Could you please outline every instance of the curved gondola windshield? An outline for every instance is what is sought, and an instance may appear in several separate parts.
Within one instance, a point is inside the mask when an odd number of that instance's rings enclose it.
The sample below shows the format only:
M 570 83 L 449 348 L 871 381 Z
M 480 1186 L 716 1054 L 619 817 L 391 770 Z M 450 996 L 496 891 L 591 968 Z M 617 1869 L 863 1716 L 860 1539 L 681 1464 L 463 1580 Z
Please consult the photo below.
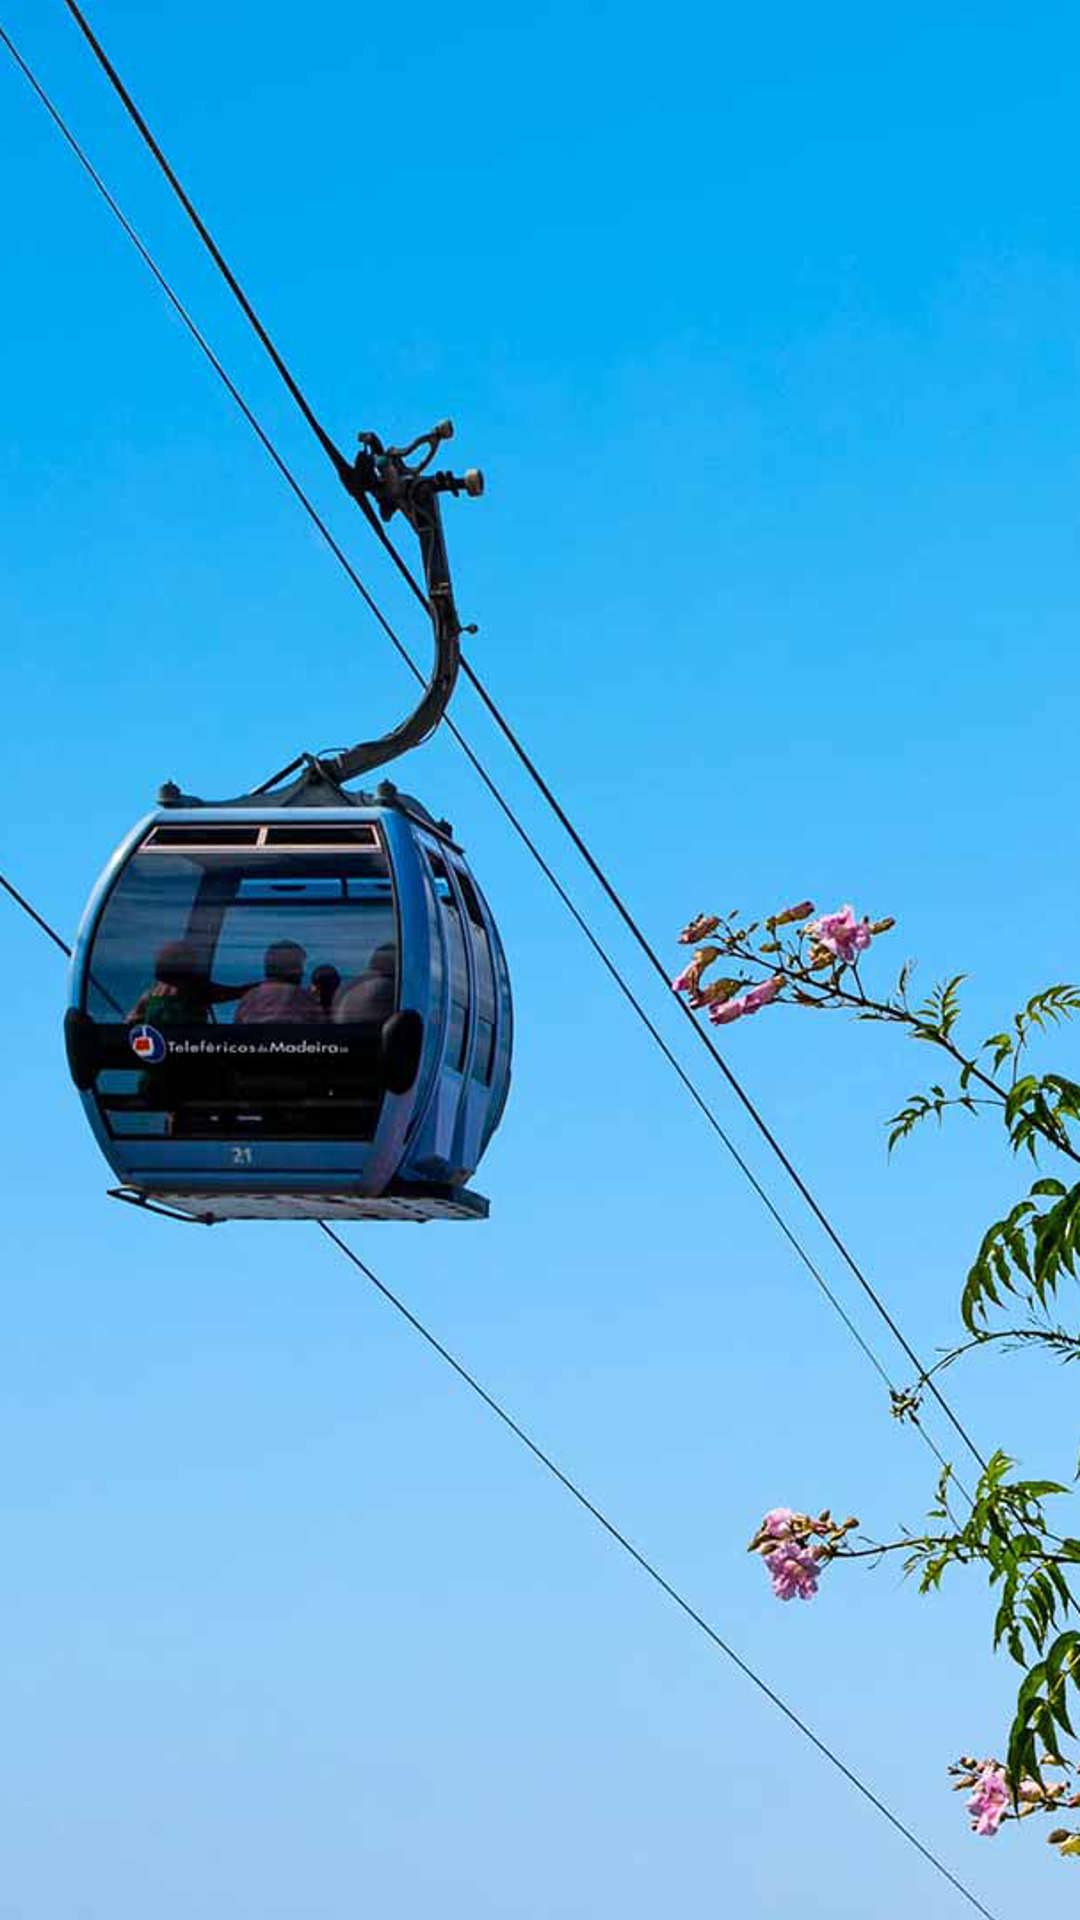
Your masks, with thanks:
M 123 870 L 105 905 L 87 962 L 83 1008 L 98 1030 L 96 1097 L 113 1137 L 372 1137 L 381 1103 L 380 1045 L 383 1025 L 398 1005 L 398 932 L 392 881 L 385 851 L 375 827 L 310 828 L 298 827 L 156 828 Z

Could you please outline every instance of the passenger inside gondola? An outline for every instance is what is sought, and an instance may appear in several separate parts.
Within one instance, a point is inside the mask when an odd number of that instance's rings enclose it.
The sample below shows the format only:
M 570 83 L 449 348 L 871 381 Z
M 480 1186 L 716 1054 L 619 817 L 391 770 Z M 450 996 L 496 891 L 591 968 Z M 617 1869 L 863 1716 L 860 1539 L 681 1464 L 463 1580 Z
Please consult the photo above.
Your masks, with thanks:
M 306 956 L 304 948 L 294 941 L 284 940 L 273 943 L 266 951 L 264 964 L 265 980 L 244 994 L 234 1014 L 234 1024 L 277 1023 L 318 1023 L 324 1018 L 323 1007 L 317 994 L 302 984 Z
M 325 963 L 314 967 L 311 977 L 311 988 L 318 999 L 324 1015 L 329 1019 L 335 997 L 341 984 L 341 975 L 337 968 L 331 964 Z
M 212 1006 L 240 1000 L 251 991 L 251 983 L 230 986 L 215 984 L 201 965 L 193 945 L 184 939 L 164 943 L 157 954 L 154 979 L 125 1017 L 128 1022 L 145 1022 L 156 1026 L 181 1023 L 204 1024 L 210 1019 Z
M 396 1000 L 396 946 L 390 941 L 375 949 L 364 972 L 345 984 L 334 998 L 331 1018 L 338 1023 L 354 1023 L 385 1020 L 393 1013 Z

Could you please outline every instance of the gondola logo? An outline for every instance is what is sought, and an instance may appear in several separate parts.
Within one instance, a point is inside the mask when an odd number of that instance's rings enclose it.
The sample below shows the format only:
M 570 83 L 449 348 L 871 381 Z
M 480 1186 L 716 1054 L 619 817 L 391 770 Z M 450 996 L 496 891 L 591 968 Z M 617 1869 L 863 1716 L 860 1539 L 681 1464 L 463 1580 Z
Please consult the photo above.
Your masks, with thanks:
M 132 1028 L 129 1037 L 132 1050 L 139 1060 L 147 1064 L 156 1064 L 164 1058 L 167 1050 L 166 1043 L 159 1031 L 151 1025 L 141 1024 Z

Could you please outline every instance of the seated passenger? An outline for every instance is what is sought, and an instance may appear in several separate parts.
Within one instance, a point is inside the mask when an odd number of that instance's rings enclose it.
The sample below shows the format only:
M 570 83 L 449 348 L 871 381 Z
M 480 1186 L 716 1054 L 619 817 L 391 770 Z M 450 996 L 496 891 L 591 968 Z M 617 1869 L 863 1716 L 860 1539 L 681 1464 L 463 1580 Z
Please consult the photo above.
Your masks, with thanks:
M 341 982 L 340 972 L 333 965 L 324 963 L 314 968 L 311 977 L 311 988 L 318 1000 L 325 1016 L 329 1019 L 333 1002 Z
M 305 950 L 294 941 L 280 941 L 267 948 L 264 962 L 265 980 L 245 993 L 234 1014 L 234 1024 L 263 1023 L 319 1023 L 324 1017 L 320 1003 L 315 995 L 301 984 L 306 957 Z
M 391 942 L 378 947 L 372 954 L 366 970 L 342 987 L 335 997 L 331 1017 L 335 1023 L 383 1021 L 394 1011 L 396 999 L 396 945 Z
M 211 1006 L 241 999 L 251 990 L 251 982 L 232 987 L 216 985 L 200 962 L 196 948 L 190 941 L 177 940 L 166 943 L 159 951 L 155 963 L 155 977 L 151 986 L 144 991 L 126 1017 L 128 1021 L 155 1025 L 172 1024 L 205 1024 L 209 1019 Z

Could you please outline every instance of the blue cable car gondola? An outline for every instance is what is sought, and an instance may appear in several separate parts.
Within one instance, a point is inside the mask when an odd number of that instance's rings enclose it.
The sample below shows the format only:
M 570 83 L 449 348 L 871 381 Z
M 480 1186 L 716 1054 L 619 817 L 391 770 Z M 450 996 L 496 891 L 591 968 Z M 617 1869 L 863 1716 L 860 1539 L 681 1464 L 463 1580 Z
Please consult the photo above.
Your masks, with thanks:
M 372 793 L 347 791 L 344 783 L 416 745 L 437 727 L 457 677 L 460 635 L 442 535 L 438 493 L 481 492 L 481 478 L 423 471 L 450 429 L 448 422 L 406 449 L 386 449 L 366 435 L 349 489 L 374 499 L 385 519 L 400 509 L 419 535 L 436 641 L 436 668 L 415 713 L 389 736 L 333 755 L 303 756 L 262 788 L 223 804 L 205 804 L 167 785 L 159 806 L 120 846 L 91 896 L 78 936 L 65 1029 L 69 1064 L 100 1147 L 120 1182 L 114 1196 L 186 1219 L 303 1218 L 484 1218 L 488 1202 L 466 1186 L 502 1116 L 510 1080 L 512 1011 L 508 970 L 496 926 L 449 826 L 384 779 Z M 428 450 L 414 467 L 406 459 L 421 444 Z

